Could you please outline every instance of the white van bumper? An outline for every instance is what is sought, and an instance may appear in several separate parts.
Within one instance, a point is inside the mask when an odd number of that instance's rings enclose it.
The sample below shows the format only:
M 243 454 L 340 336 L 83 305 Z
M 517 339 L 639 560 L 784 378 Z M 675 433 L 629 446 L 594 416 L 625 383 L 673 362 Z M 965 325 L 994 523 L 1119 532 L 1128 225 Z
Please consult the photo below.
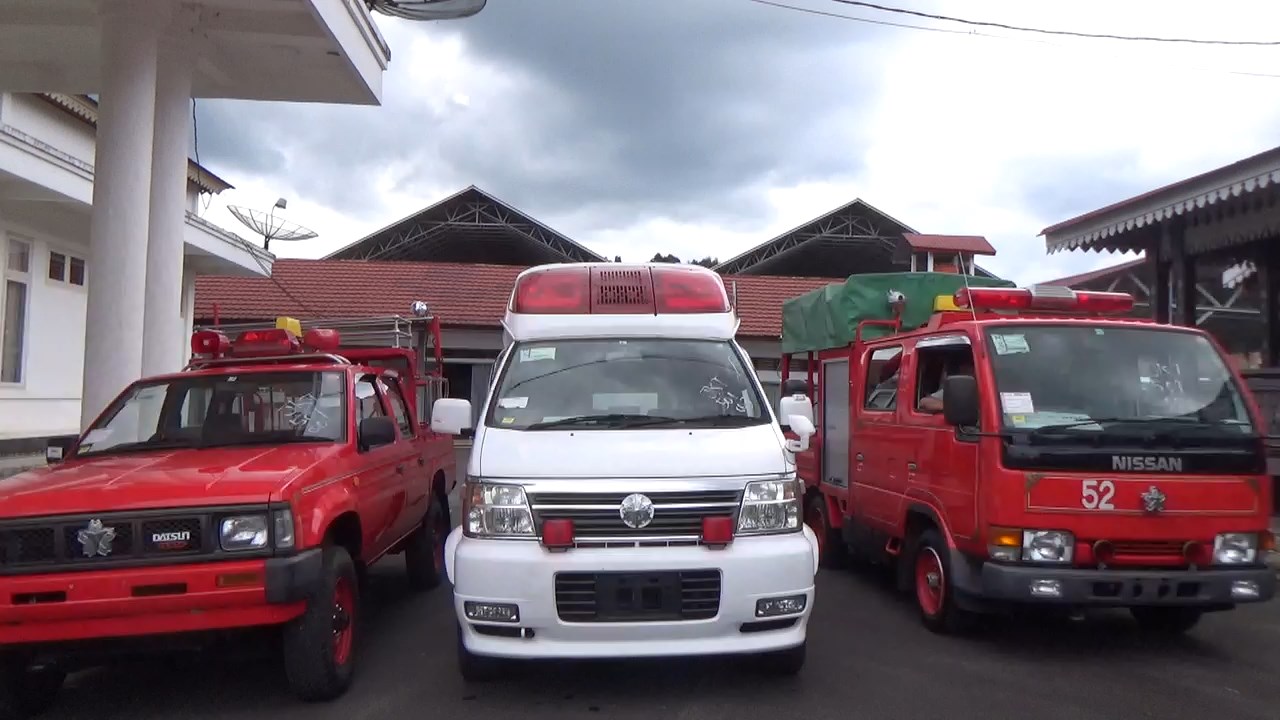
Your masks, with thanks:
M 553 554 L 534 541 L 485 540 L 462 537 L 461 528 L 454 529 L 446 545 L 446 559 L 464 644 L 473 654 L 509 658 L 605 658 L 707 655 L 767 652 L 795 647 L 805 642 L 807 622 L 814 603 L 814 580 L 817 569 L 817 539 L 806 526 L 802 532 L 781 536 L 736 538 L 727 548 L 715 550 L 704 547 L 579 548 Z M 718 612 L 705 619 L 608 622 L 563 619 L 557 607 L 557 575 L 568 573 L 655 573 L 666 571 L 702 571 L 701 577 L 718 574 L 720 585 Z M 468 619 L 467 603 L 517 605 L 519 622 L 501 623 Z M 758 600 L 804 596 L 804 610 L 770 617 L 757 616 Z

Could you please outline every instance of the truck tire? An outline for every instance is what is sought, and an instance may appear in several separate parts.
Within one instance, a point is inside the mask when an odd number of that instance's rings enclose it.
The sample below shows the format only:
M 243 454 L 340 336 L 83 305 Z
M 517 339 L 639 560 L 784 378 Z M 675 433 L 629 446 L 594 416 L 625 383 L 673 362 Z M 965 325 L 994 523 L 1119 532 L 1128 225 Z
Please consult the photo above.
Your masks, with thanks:
M 1186 607 L 1133 607 L 1129 611 L 1142 630 L 1146 632 L 1167 635 L 1179 635 L 1187 632 L 1196 626 L 1202 617 L 1202 611 L 1196 608 Z
M 54 704 L 65 680 L 66 672 L 54 667 L 29 668 L 24 658 L 11 658 L 0 661 L 0 720 L 25 720 L 41 715 Z
M 458 669 L 464 681 L 471 683 L 482 683 L 498 679 L 504 666 L 500 659 L 471 653 L 465 646 L 461 625 L 457 625 L 456 630 L 456 641 Z
M 404 559 L 410 588 L 416 592 L 426 592 L 440 585 L 445 574 L 444 557 L 444 544 L 450 530 L 447 517 L 442 508 L 442 500 L 433 497 L 430 507 L 422 523 L 408 539 L 405 545 Z
M 818 542 L 820 567 L 831 569 L 839 569 L 847 566 L 849 557 L 848 549 L 841 534 L 832 528 L 829 517 L 829 509 L 821 493 L 813 493 L 805 504 L 805 522 L 815 534 Z
M 958 634 L 970 630 L 975 623 L 976 616 L 958 607 L 954 601 L 954 587 L 951 581 L 950 552 L 940 533 L 935 528 L 928 528 L 919 535 L 909 556 L 912 567 L 911 577 L 922 622 L 930 631 L 940 634 Z
M 354 673 L 354 660 L 359 631 L 359 597 L 360 587 L 354 562 L 346 549 L 332 544 L 323 550 L 321 578 L 303 614 L 285 626 L 283 644 L 286 674 L 292 691 L 300 699 L 311 702 L 332 700 L 344 694 L 351 684 Z
M 784 650 L 767 653 L 759 658 L 759 665 L 762 670 L 770 675 L 786 677 L 797 675 L 803 668 L 806 658 L 806 642 L 795 647 Z

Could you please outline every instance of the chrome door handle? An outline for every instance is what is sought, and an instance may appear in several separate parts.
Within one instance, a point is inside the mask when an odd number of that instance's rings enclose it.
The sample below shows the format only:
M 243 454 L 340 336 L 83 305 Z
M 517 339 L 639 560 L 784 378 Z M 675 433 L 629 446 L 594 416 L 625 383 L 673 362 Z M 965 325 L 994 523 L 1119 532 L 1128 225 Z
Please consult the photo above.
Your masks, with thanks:
M 909 471 L 913 472 L 917 470 L 917 464 L 914 462 L 908 462 L 907 467 Z
M 858 453 L 855 455 L 855 459 L 860 462 L 864 461 L 865 457 L 863 453 Z

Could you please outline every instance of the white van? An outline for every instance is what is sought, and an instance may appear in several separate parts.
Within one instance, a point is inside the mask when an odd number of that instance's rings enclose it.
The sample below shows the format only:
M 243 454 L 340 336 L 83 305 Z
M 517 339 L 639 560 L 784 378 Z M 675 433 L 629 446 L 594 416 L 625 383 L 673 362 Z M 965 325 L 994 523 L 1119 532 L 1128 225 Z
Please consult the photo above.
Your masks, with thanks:
M 772 671 L 795 674 L 804 663 L 807 621 L 813 604 L 818 552 L 816 538 L 802 520 L 803 487 L 796 475 L 794 453 L 803 450 L 813 432 L 812 409 L 802 397 L 782 399 L 781 409 L 797 439 L 786 439 L 744 351 L 733 341 L 739 324 L 719 275 L 702 267 L 660 263 L 632 265 L 603 263 L 542 265 L 518 275 L 504 322 L 506 340 L 475 435 L 463 494 L 462 520 L 445 545 L 445 563 L 455 593 L 460 671 L 468 681 L 492 677 L 503 659 L 610 658 L 757 653 Z M 441 400 L 433 408 L 432 429 L 456 434 L 471 426 L 471 406 L 466 400 Z

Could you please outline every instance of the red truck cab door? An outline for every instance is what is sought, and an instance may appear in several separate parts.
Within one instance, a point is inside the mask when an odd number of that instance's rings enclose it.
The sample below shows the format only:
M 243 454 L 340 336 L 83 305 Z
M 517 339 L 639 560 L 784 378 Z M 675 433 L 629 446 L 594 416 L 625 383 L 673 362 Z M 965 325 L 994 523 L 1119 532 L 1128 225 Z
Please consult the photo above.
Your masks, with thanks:
M 899 367 L 903 362 L 903 344 L 895 343 L 866 349 L 855 384 L 856 391 L 853 401 L 857 403 L 851 448 L 852 473 L 853 481 L 851 495 L 853 511 L 860 521 L 885 531 L 896 529 L 897 484 L 900 473 L 899 458 L 905 430 L 898 424 L 898 409 L 902 397 Z
M 938 511 L 952 534 L 961 539 L 972 539 L 977 529 L 978 442 L 976 437 L 961 437 L 954 427 L 947 423 L 941 412 L 930 412 L 921 408 L 921 400 L 940 389 L 945 370 L 974 366 L 974 353 L 969 337 L 961 332 L 919 339 L 914 345 L 912 366 L 908 380 L 904 385 L 901 420 L 916 441 L 902 444 L 900 504 L 895 510 L 896 517 L 905 518 L 908 505 L 913 502 L 922 502 Z M 979 390 L 983 391 L 983 381 L 979 379 Z
M 392 521 L 392 534 L 396 537 L 401 537 L 414 529 L 425 519 L 429 504 L 432 500 L 430 491 L 434 468 L 427 457 L 426 448 L 428 442 L 411 411 L 411 407 L 403 379 L 389 375 L 384 377 L 386 395 L 398 428 L 398 439 L 396 445 L 399 450 L 396 456 L 399 460 L 397 466 L 398 482 L 402 485 L 399 493 L 403 499 L 400 515 Z
M 372 448 L 359 448 L 361 458 L 357 491 L 363 538 L 364 559 L 368 561 L 381 556 L 399 539 L 394 533 L 407 504 L 405 475 L 409 470 L 404 455 L 407 444 L 398 438 L 394 443 Z M 375 374 L 365 374 L 358 377 L 354 386 L 355 419 L 357 434 L 362 420 L 373 417 L 391 417 L 385 384 Z

